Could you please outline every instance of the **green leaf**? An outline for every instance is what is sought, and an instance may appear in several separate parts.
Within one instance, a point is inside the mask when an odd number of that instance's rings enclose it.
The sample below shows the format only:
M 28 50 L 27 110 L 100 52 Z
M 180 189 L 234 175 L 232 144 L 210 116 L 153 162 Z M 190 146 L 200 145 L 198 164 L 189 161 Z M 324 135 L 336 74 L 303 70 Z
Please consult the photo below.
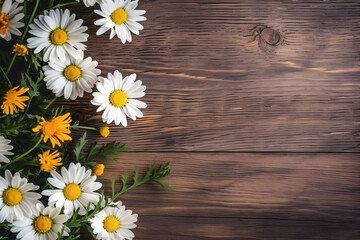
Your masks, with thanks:
M 77 162 L 81 162 L 84 158 L 83 153 L 81 151 L 84 146 L 87 142 L 86 138 L 87 134 L 87 133 L 86 131 L 76 144 L 74 152 L 75 154 L 75 161 Z
M 138 186 L 142 184 L 150 182 L 154 182 L 160 185 L 163 189 L 168 190 L 174 190 L 174 188 L 169 185 L 162 182 L 161 179 L 162 179 L 170 175 L 172 171 L 169 167 L 170 163 L 171 162 L 166 162 L 157 167 L 156 167 L 155 163 L 151 165 L 151 166 L 146 172 L 143 178 L 139 180 L 139 176 L 138 169 L 135 169 L 133 179 L 133 183 L 129 184 L 128 181 L 127 173 L 124 173 L 121 180 L 122 180 L 122 186 L 121 190 L 114 195 L 113 193 L 112 198 L 111 200 L 113 201 L 117 198 L 122 194 L 129 190 Z M 115 185 L 115 183 L 112 179 L 112 185 Z
M 110 155 L 114 155 L 119 153 L 128 151 L 130 148 L 126 146 L 126 145 L 119 142 L 114 141 L 106 144 L 101 147 L 100 148 L 96 146 L 96 143 L 91 145 L 90 148 L 89 152 L 86 159 L 89 162 L 96 158 L 99 158 L 104 159 L 110 161 L 115 161 L 115 159 Z

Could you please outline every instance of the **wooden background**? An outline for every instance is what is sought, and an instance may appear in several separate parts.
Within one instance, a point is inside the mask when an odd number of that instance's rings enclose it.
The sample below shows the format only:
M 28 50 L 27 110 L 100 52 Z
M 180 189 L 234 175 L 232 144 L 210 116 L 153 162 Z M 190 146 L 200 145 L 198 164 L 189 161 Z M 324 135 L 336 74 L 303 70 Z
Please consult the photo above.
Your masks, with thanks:
M 96 27 L 91 25 L 96 15 L 88 22 L 90 36 L 86 53 L 98 61 L 104 75 L 117 69 L 126 74 L 136 73 L 148 88 L 144 101 L 148 103 L 143 119 L 131 122 L 127 128 L 111 126 L 111 135 L 106 139 L 101 139 L 94 133 L 91 138 L 102 143 L 112 140 L 119 140 L 132 147 L 131 152 L 118 156 L 118 163 L 106 163 L 106 176 L 101 178 L 108 192 L 110 176 L 118 179 L 125 171 L 130 172 L 137 166 L 143 170 L 154 162 L 171 161 L 174 173 L 165 181 L 175 187 L 175 192 L 165 192 L 156 185 L 148 184 L 123 195 L 122 200 L 126 206 L 139 213 L 138 227 L 134 231 L 137 239 L 172 239 L 176 240 L 229 239 L 347 239 L 360 239 L 360 33 L 360 2 L 339 0 L 308 1 L 304 0 L 263 1 L 245 0 L 140 0 L 139 8 L 147 11 L 144 31 L 129 44 L 122 45 L 118 39 L 108 40 L 109 33 L 95 37 Z M 96 108 L 89 103 L 91 94 L 75 103 L 64 101 L 79 120 L 101 126 L 101 113 L 95 114 Z M 79 17 L 85 17 L 91 10 L 77 10 Z

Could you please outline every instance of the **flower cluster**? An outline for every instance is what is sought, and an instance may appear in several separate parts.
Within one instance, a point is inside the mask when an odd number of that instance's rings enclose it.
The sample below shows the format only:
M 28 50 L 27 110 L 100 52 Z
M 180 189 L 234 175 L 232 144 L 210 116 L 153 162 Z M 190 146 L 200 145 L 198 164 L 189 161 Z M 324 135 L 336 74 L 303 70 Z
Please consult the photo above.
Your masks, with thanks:
M 110 195 L 101 190 L 102 184 L 98 179 L 106 170 L 101 160 L 115 160 L 111 155 L 127 151 L 129 148 L 119 142 L 115 141 L 100 145 L 93 143 L 88 145 L 87 130 L 95 131 L 101 136 L 107 138 L 111 132 L 109 126 L 81 126 L 63 106 L 53 105 L 57 98 L 75 101 L 92 92 L 91 104 L 97 107 L 97 112 L 102 112 L 103 123 L 128 126 L 128 118 L 133 120 L 144 117 L 141 110 L 148 106 L 138 99 L 145 96 L 146 88 L 134 73 L 125 77 L 117 70 L 102 77 L 97 61 L 86 55 L 86 43 L 90 36 L 83 19 L 79 19 L 65 7 L 75 5 L 97 8 L 92 11 L 101 17 L 94 20 L 94 25 L 100 26 L 95 35 L 100 35 L 110 30 L 110 40 L 116 36 L 124 44 L 132 41 L 132 34 L 138 35 L 143 28 L 139 22 L 146 20 L 144 10 L 138 10 L 138 0 L 82 0 L 67 0 L 43 2 L 39 0 L 0 0 L 0 85 L 5 86 L 0 89 L 0 229 L 3 239 L 29 239 L 50 240 L 67 237 L 74 240 L 79 236 L 81 228 L 87 228 L 96 239 L 133 239 L 138 215 L 126 209 L 122 202 L 117 200 L 121 194 L 135 187 L 148 182 L 154 182 L 168 190 L 172 188 L 160 180 L 170 174 L 169 163 L 161 164 L 158 168 L 153 164 L 146 172 L 143 178 L 139 177 L 138 169 L 134 173 L 133 181 L 129 185 L 126 172 L 121 180 L 122 186 L 119 191 L 115 191 L 115 179 L 111 182 L 112 191 Z M 84 131 L 83 135 L 78 141 L 74 141 L 73 131 Z

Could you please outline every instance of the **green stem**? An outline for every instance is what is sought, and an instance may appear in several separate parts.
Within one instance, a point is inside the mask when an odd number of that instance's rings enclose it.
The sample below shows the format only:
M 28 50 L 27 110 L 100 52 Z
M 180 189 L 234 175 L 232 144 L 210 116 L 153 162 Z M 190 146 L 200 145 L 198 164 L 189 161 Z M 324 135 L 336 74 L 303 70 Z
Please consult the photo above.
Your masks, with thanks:
M 111 202 L 114 202 L 116 198 L 117 198 L 122 194 L 142 184 L 152 181 L 152 179 L 144 179 L 142 180 L 137 183 L 132 185 L 132 186 L 120 189 L 122 190 L 116 194 L 111 198 Z
M 83 24 L 84 24 L 89 20 L 94 13 L 94 11 L 93 11 L 84 19 Z
M 16 58 L 17 54 L 18 53 L 14 53 L 13 57 L 4 75 L 5 75 L 6 79 L 7 77 L 7 76 L 10 71 L 10 69 L 11 69 L 14 62 Z
M 61 5 L 61 3 L 56 5 L 51 8 L 52 9 L 59 8 L 67 6 L 74 5 L 78 4 L 78 2 L 71 2 L 67 3 L 63 3 Z
M 7 75 L 1 67 L 0 66 L 1 71 L 8 82 L 10 88 L 12 88 L 12 84 L 10 80 Z
M 76 130 L 80 129 L 91 130 L 98 131 L 98 128 L 85 126 L 70 126 L 69 129 L 75 129 Z
M 29 28 L 29 26 L 33 19 L 37 10 L 40 0 L 36 0 L 36 2 L 32 13 L 30 19 L 29 17 L 29 21 L 28 21 L 24 31 L 22 35 L 22 37 L 20 41 L 21 44 L 25 38 L 26 35 Z
M 0 169 L 2 169 L 6 168 L 10 165 L 20 160 L 30 153 L 38 147 L 38 146 L 41 142 L 43 138 L 44 137 L 40 137 L 38 142 L 30 149 L 26 152 L 10 161 L 10 162 L 2 166 Z
M 45 111 L 47 109 L 56 101 L 57 97 L 54 97 L 45 108 Z
M 20 41 L 20 45 L 22 43 L 26 35 L 29 28 L 29 26 L 32 21 L 34 17 L 39 4 L 40 0 L 36 0 L 36 3 L 30 18 L 29 17 L 29 21 L 28 21 L 24 31 L 22 35 L 22 37 Z M 11 69 L 16 58 L 17 53 L 14 53 L 13 57 L 7 69 L 5 74 L 6 76 L 6 78 Z

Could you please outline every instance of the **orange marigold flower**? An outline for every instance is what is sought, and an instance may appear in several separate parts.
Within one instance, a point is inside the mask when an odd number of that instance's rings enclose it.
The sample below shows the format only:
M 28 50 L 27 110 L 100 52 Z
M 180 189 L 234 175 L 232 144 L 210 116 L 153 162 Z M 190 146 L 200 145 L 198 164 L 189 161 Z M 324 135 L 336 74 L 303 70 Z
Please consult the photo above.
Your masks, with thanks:
M 20 44 L 16 44 L 12 46 L 14 47 L 13 49 L 13 53 L 15 53 L 16 52 L 18 56 L 21 56 L 28 55 L 28 48 L 24 45 Z
M 1 110 L 2 109 L 4 114 L 9 115 L 13 115 L 14 113 L 18 113 L 18 108 L 23 110 L 26 106 L 25 101 L 29 100 L 29 96 L 20 96 L 29 90 L 29 88 L 19 87 L 21 86 L 16 86 L 6 92 L 5 96 L 3 97 L 4 101 L 1 106 Z
M 99 128 L 99 132 L 101 136 L 107 138 L 110 133 L 109 128 L 108 126 L 104 126 Z
M 55 151 L 50 154 L 50 149 L 42 154 L 39 154 L 38 157 L 39 157 L 40 169 L 43 171 L 48 172 L 58 169 L 55 167 L 63 165 L 62 164 L 61 160 L 62 161 L 61 157 L 57 157 L 59 156 L 59 152 L 57 150 Z
M 72 140 L 72 139 L 68 134 L 72 133 L 71 132 L 69 128 L 70 124 L 72 120 L 70 116 L 70 112 L 65 114 L 54 118 L 49 121 L 46 121 L 42 116 L 40 122 L 36 127 L 32 129 L 32 131 L 37 132 L 42 131 L 42 136 L 44 137 L 44 141 L 46 144 L 47 140 L 50 140 L 51 144 L 54 149 L 55 145 L 61 146 L 61 142 L 67 141 L 68 140 Z
M 105 164 L 96 164 L 94 168 L 93 169 L 93 174 L 96 176 L 101 176 L 103 174 L 105 166 L 103 165 Z

